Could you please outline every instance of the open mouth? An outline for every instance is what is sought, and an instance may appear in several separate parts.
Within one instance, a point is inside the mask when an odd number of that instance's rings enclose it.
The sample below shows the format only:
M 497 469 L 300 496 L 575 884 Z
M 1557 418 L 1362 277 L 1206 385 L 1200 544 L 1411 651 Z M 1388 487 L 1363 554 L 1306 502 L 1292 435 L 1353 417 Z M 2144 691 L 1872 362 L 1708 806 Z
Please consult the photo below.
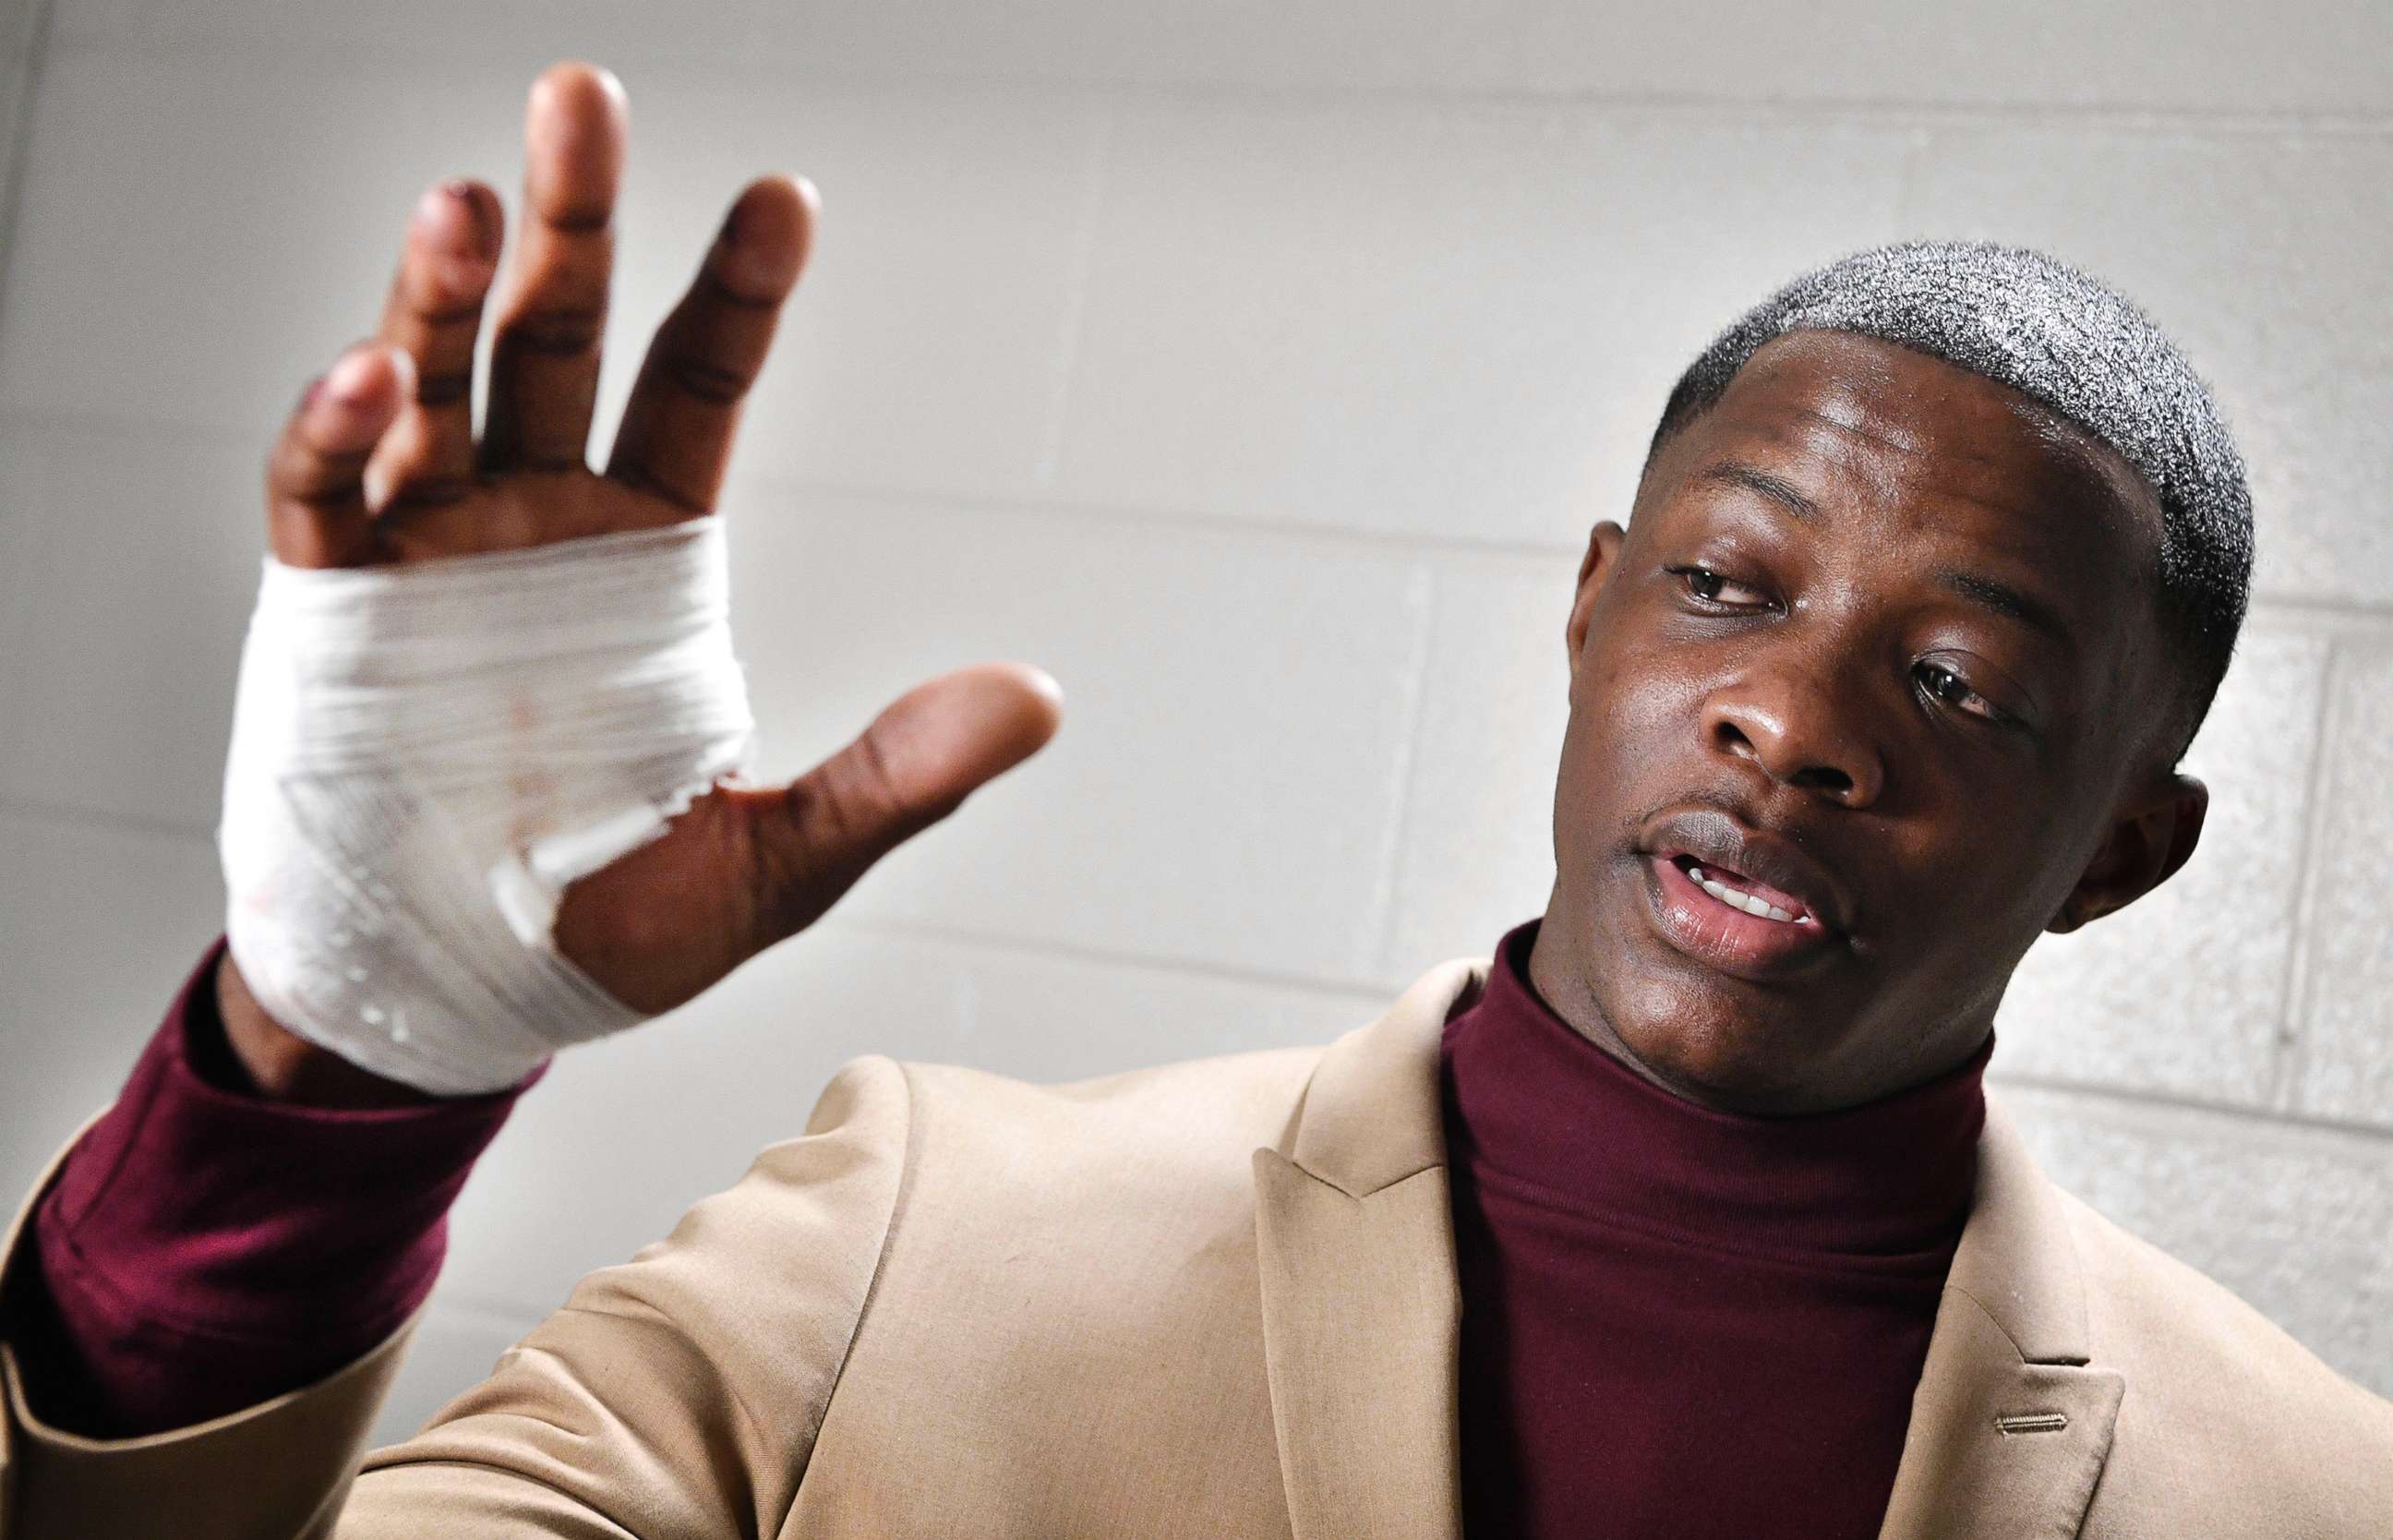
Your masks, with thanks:
M 1720 972 L 1757 982 L 1785 979 L 1823 964 L 1842 947 L 1844 935 L 1800 897 L 1734 870 L 1680 852 L 1648 857 L 1647 893 L 1660 935 L 1675 949 Z
M 1744 913 L 1782 924 L 1818 923 L 1804 903 L 1791 895 L 1722 867 L 1707 867 L 1683 854 L 1671 859 L 1694 885 L 1709 896 Z

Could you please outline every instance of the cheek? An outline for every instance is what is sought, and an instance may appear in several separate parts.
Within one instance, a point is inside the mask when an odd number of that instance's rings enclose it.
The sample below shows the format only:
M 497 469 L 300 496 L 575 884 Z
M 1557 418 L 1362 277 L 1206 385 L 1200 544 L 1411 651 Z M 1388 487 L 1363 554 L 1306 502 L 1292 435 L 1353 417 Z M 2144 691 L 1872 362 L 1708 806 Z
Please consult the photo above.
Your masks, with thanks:
M 1683 790 L 1668 772 L 1671 765 L 1684 765 L 1693 739 L 1693 705 L 1701 696 L 1667 660 L 1616 645 L 1592 646 L 1583 653 L 1572 685 L 1569 717 L 1559 766 L 1554 839 L 1566 871 L 1580 870 L 1614 853 L 1626 828 Z
M 1994 796 L 1980 796 L 1965 827 L 1949 840 L 1913 852 L 1905 863 L 1913 876 L 1905 886 L 1914 898 L 1904 916 L 1914 955 L 1947 959 L 1946 965 L 1929 970 L 1940 976 L 1965 978 L 2007 974 L 2058 909 L 2082 866 L 2067 859 L 2073 847 L 2055 844 L 2049 805 Z
M 1614 788 L 1626 792 L 1643 780 L 1638 770 L 1681 758 L 1690 748 L 1705 686 L 1680 653 L 1651 646 L 1640 647 L 1616 642 L 1592 648 L 1583 659 L 1572 696 L 1573 736 L 1585 741 L 1586 771 L 1603 776 Z

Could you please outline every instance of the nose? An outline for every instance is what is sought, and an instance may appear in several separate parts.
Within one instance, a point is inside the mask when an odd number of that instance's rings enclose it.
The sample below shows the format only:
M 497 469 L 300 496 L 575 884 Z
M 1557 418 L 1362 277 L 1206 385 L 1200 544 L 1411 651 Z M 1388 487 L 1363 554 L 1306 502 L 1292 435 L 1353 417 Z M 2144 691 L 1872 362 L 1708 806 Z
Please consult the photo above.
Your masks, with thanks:
M 1885 767 L 1879 750 L 1863 724 L 1859 703 L 1838 701 L 1831 680 L 1797 659 L 1784 659 L 1774 666 L 1753 669 L 1715 689 L 1706 699 L 1701 728 L 1710 750 L 1750 763 L 1779 783 L 1804 790 L 1841 807 L 1859 808 L 1874 804 L 1884 790 Z

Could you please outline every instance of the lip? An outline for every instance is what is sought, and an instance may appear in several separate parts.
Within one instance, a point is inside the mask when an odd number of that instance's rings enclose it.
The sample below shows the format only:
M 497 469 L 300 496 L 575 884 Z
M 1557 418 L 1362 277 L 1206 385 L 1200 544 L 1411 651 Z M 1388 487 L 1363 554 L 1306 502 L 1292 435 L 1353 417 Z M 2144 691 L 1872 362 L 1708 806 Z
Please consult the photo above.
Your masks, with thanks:
M 1717 808 L 1700 807 L 1677 812 L 1654 821 L 1641 837 L 1649 907 L 1661 936 L 1678 950 L 1732 975 L 1759 980 L 1782 978 L 1809 970 L 1848 945 L 1854 907 L 1835 875 L 1785 837 L 1760 830 Z M 1802 907 L 1795 920 L 1778 920 L 1748 913 L 1708 894 L 1683 868 L 1690 862 L 1775 890 L 1779 899 L 1791 899 Z

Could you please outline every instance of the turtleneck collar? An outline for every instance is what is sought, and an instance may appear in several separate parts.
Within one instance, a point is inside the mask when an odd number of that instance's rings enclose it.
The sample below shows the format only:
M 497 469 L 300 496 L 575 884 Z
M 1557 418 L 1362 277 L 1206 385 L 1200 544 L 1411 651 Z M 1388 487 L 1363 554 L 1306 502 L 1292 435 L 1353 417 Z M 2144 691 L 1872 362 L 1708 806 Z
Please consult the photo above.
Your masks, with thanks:
M 1496 1173 L 1563 1210 L 1677 1237 L 1720 1251 L 1796 1260 L 1948 1261 L 1971 1204 L 1978 1142 L 1984 1117 L 1982 1078 L 1993 1035 L 1969 1060 L 1930 1081 L 1862 1106 L 1811 1116 L 1759 1117 L 1701 1108 L 1644 1079 L 1571 1027 L 1537 995 L 1525 972 L 1538 920 L 1512 929 L 1500 943 L 1481 998 L 1447 1024 L 1444 1042 L 1447 1117 L 1456 1163 Z

